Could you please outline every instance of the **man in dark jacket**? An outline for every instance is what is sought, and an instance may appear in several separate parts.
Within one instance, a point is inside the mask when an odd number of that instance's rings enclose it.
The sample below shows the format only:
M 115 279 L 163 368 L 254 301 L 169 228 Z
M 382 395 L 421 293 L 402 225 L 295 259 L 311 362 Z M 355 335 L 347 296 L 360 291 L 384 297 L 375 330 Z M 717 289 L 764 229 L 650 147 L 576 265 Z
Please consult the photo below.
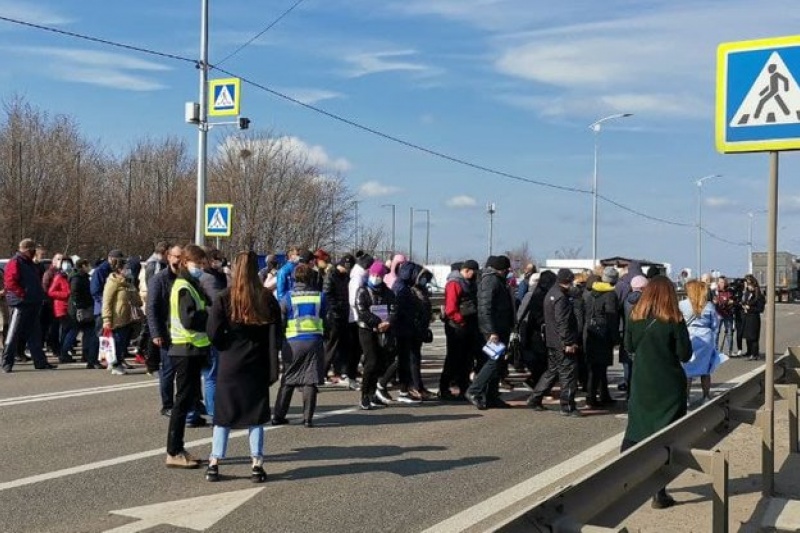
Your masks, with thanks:
M 175 372 L 169 356 L 170 339 L 169 335 L 170 303 L 170 294 L 179 269 L 182 250 L 182 246 L 174 246 L 168 250 L 167 260 L 169 268 L 162 270 L 152 278 L 148 286 L 146 313 L 148 325 L 153 343 L 159 347 L 161 360 L 160 389 L 162 405 L 161 414 L 165 416 L 170 416 L 174 401 L 174 392 Z
M 10 309 L 10 322 L 3 353 L 2 369 L 5 374 L 12 371 L 16 356 L 23 353 L 26 344 L 30 350 L 35 369 L 52 369 L 57 367 L 48 363 L 42 348 L 42 336 L 40 316 L 44 298 L 41 282 L 37 269 L 33 262 L 36 246 L 32 239 L 25 239 L 19 243 L 19 251 L 6 265 L 4 276 L 5 296 Z
M 613 364 L 613 348 L 620 342 L 620 316 L 621 306 L 614 288 L 618 279 L 618 271 L 610 266 L 604 269 L 601 280 L 594 281 L 589 291 L 585 292 L 583 296 L 585 315 L 583 331 L 584 349 L 589 372 L 586 403 L 590 407 L 596 407 L 613 405 L 614 401 L 608 390 L 607 368 Z
M 145 268 L 145 286 L 149 285 L 151 279 L 159 272 L 167 267 L 166 254 L 168 253 L 169 245 L 165 242 L 160 242 L 155 245 L 154 253 L 146 260 L 144 270 Z
M 547 349 L 544 338 L 544 303 L 546 295 L 556 283 L 556 274 L 551 271 L 545 271 L 541 275 L 533 290 L 529 290 L 523 299 L 517 313 L 519 328 L 520 339 L 523 350 L 525 363 L 532 375 L 524 381 L 532 389 L 536 387 L 539 380 L 546 370 L 547 366 Z
M 448 277 L 445 286 L 445 312 L 446 356 L 440 380 L 439 391 L 439 398 L 446 401 L 466 401 L 466 391 L 470 384 L 469 375 L 481 346 L 479 335 L 477 312 L 477 294 L 475 278 L 480 266 L 474 259 L 452 265 L 453 270 Z M 455 397 L 449 389 L 454 383 L 459 389 L 459 395 Z
M 577 358 L 580 352 L 581 334 L 575 314 L 573 299 L 569 293 L 575 276 L 569 269 L 559 269 L 557 276 L 557 284 L 546 294 L 544 306 L 545 326 L 545 340 L 548 351 L 548 368 L 539 381 L 528 401 L 528 405 L 538 411 L 543 411 L 542 398 L 560 377 L 561 389 L 561 413 L 567 416 L 580 416 L 575 404 L 575 396 L 577 385 Z
M 332 365 L 337 382 L 342 374 L 347 374 L 347 357 L 351 350 L 350 334 L 348 330 L 348 321 L 350 313 L 349 296 L 348 288 L 350 279 L 350 273 L 355 263 L 355 258 L 350 254 L 345 254 L 325 277 L 322 291 L 327 303 L 327 314 L 324 318 L 325 322 L 324 332 L 325 348 L 325 359 L 324 366 L 326 374 Z
M 507 347 L 515 322 L 515 307 L 513 298 L 506 281 L 506 277 L 511 266 L 509 258 L 505 256 L 490 256 L 487 260 L 478 291 L 478 327 L 487 344 L 501 344 Z M 499 365 L 505 354 L 495 356 L 490 355 L 467 391 L 467 398 L 480 410 L 491 408 L 505 408 L 509 405 L 501 400 L 499 394 Z

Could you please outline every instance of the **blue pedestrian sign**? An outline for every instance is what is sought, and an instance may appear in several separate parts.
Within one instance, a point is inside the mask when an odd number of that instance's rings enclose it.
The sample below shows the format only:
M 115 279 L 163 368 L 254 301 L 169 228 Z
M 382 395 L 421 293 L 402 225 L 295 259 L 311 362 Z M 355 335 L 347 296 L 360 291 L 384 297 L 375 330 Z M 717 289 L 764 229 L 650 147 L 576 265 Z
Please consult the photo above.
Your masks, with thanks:
M 232 212 L 233 208 L 232 204 L 205 204 L 205 236 L 218 237 L 230 237 L 231 233 Z
M 800 35 L 752 41 L 724 43 L 719 46 L 717 61 L 716 138 L 717 150 L 724 153 L 793 150 L 800 149 L 800 86 L 797 81 L 800 77 Z
M 209 89 L 208 116 L 236 116 L 240 114 L 241 94 L 241 80 L 238 78 L 227 78 L 223 79 L 209 80 Z

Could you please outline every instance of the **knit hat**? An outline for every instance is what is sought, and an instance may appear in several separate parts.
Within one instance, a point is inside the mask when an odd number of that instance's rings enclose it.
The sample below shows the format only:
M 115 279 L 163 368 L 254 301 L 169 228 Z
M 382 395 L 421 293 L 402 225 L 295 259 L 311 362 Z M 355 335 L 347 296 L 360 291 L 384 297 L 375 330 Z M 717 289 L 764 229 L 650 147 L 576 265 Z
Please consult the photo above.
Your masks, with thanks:
M 511 269 L 511 262 L 509 258 L 505 255 L 500 255 L 502 256 L 498 256 L 499 263 L 502 265 L 500 269 L 500 270 L 504 270 Z
M 460 271 L 463 267 L 463 262 L 458 261 L 456 262 L 455 262 L 450 265 L 451 271 Z
M 474 260 L 471 259 L 466 261 L 462 264 L 461 269 L 469 269 L 474 271 L 478 271 L 480 268 L 478 263 Z
M 561 284 L 572 283 L 575 277 L 574 273 L 570 270 L 565 268 L 560 268 L 557 274 L 557 283 Z
M 349 254 L 344 254 L 339 260 L 337 264 L 346 268 L 352 268 L 355 263 L 355 259 L 353 255 Z
M 636 291 L 642 289 L 648 285 L 649 281 L 646 277 L 641 275 L 637 275 L 631 279 L 630 283 L 632 290 Z
M 505 256 L 491 256 L 487 259 L 486 266 L 491 268 L 497 271 L 505 270 L 510 268 L 510 260 Z
M 119 249 L 114 249 L 109 252 L 108 255 L 109 258 L 122 259 L 126 258 L 122 251 L 118 250 Z
M 369 268 L 368 272 L 370 276 L 380 277 L 384 277 L 388 273 L 388 269 L 379 261 L 375 261 Z
M 618 271 L 614 267 L 608 266 L 603 271 L 602 278 L 602 282 L 608 283 L 613 285 L 617 283 L 619 275 Z

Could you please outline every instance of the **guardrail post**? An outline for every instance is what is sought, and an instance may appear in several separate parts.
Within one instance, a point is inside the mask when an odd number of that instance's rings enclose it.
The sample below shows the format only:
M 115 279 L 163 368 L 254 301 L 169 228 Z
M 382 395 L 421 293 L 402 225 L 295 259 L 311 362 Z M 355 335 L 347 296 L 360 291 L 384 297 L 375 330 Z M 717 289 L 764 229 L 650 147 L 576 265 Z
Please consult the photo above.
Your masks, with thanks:
M 790 448 L 790 453 L 800 453 L 800 442 L 798 442 L 798 410 L 800 402 L 798 400 L 798 385 L 794 384 L 776 384 L 776 391 L 782 399 L 786 400 L 788 405 L 789 432 Z
M 697 449 L 670 448 L 670 463 L 675 463 L 694 470 L 701 471 L 712 478 L 713 500 L 712 533 L 727 533 L 729 525 L 728 517 L 729 513 L 728 509 L 729 495 L 728 487 L 729 475 L 729 469 L 728 452 L 717 449 L 712 451 Z

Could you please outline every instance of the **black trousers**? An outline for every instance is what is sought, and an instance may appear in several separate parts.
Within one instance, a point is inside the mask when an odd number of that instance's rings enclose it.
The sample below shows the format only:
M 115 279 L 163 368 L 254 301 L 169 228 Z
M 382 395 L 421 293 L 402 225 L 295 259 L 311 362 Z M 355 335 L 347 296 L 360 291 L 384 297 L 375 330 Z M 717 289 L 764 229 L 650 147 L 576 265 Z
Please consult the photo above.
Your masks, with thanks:
M 2 367 L 12 369 L 17 355 L 24 354 L 25 345 L 30 349 L 35 368 L 44 368 L 47 364 L 47 360 L 43 350 L 40 317 L 42 306 L 34 304 L 11 307 L 9 326 L 4 346 Z
M 737 348 L 740 352 L 743 348 L 743 319 L 741 311 L 734 313 L 734 322 Z
M 361 347 L 364 353 L 363 377 L 361 387 L 362 397 L 371 397 L 375 394 L 379 377 L 386 366 L 384 349 L 379 345 L 378 341 L 377 334 L 369 330 L 360 327 L 358 333 Z
M 347 374 L 350 379 L 355 379 L 358 373 L 358 369 L 362 354 L 365 354 L 365 349 L 361 340 L 361 332 L 363 329 L 358 327 L 357 323 L 353 322 L 348 324 L 347 329 L 348 344 L 346 355 L 346 368 Z
M 171 411 L 167 442 L 167 454 L 176 455 L 184 451 L 184 441 L 187 413 L 195 407 L 195 403 L 201 392 L 201 376 L 202 370 L 207 361 L 207 354 L 205 357 L 195 356 L 171 356 L 171 361 L 175 372 L 176 394 L 175 401 Z
M 351 350 L 350 333 L 346 322 L 339 322 L 331 320 L 326 320 L 325 325 L 325 353 L 324 368 L 326 374 L 332 368 L 335 375 L 348 374 L 349 376 L 347 359 Z
M 379 382 L 383 387 L 388 387 L 397 375 L 400 385 L 401 391 L 406 392 L 411 385 L 411 340 L 406 337 L 398 337 L 396 341 L 396 349 L 391 352 L 384 350 L 384 366 L 383 375 L 379 378 Z
M 445 324 L 446 344 L 446 356 L 439 384 L 439 392 L 446 392 L 453 384 L 459 388 L 459 394 L 465 394 L 470 384 L 469 376 L 472 369 L 478 348 L 477 331 L 468 325 L 463 327 L 454 327 L 449 322 Z
M 315 411 L 317 401 L 318 387 L 314 385 L 297 386 L 293 385 L 286 385 L 283 378 L 277 397 L 274 414 L 274 418 L 281 419 L 285 418 L 291 404 L 293 393 L 295 388 L 301 388 L 303 397 L 303 417 L 304 421 L 311 421 Z
M 576 409 L 575 398 L 577 386 L 577 363 L 575 354 L 565 354 L 562 350 L 548 349 L 548 365 L 547 369 L 538 382 L 531 396 L 529 402 L 533 404 L 540 404 L 546 392 L 550 390 L 558 380 L 561 387 L 560 400 L 562 410 L 572 410 Z
M 758 357 L 760 349 L 759 348 L 759 339 L 746 339 L 747 350 L 745 355 L 749 357 Z
M 603 364 L 589 364 L 587 403 L 594 403 L 598 401 L 598 397 L 601 402 L 610 400 L 611 396 L 608 388 L 607 365 Z

